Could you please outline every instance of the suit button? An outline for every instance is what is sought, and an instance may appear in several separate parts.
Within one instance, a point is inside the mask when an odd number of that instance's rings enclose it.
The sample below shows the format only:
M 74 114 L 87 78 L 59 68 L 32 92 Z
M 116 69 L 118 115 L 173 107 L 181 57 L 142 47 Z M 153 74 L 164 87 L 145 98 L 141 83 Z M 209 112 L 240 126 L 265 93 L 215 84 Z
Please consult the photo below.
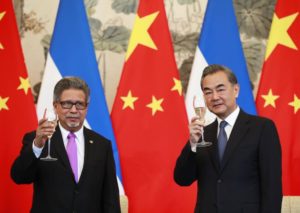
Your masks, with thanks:
M 218 184 L 222 183 L 222 179 L 218 179 L 217 182 Z
M 79 194 L 79 191 L 78 190 L 74 190 L 74 191 L 75 194 Z

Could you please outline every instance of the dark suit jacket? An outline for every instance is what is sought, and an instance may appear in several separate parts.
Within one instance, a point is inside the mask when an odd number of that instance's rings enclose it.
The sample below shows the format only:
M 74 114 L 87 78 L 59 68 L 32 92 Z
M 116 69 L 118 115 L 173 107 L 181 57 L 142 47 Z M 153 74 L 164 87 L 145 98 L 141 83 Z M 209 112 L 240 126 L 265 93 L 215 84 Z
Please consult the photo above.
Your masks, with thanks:
M 247 114 L 241 110 L 234 126 L 227 144 L 223 158 L 222 163 L 219 164 L 217 144 L 217 135 L 218 125 L 217 120 L 205 128 L 205 140 L 213 142 L 212 146 L 204 148 L 198 148 L 196 153 L 192 152 L 189 143 L 185 146 L 177 161 L 174 173 L 174 179 L 179 185 L 186 186 L 191 185 L 196 179 L 198 182 L 197 203 L 195 208 L 195 212 L 200 213 L 281 213 L 282 192 L 281 171 L 281 149 L 279 139 L 275 125 L 271 120 Z
M 84 165 L 78 184 L 75 181 L 65 148 L 63 142 L 60 129 L 57 127 L 51 141 L 51 155 L 59 160 L 51 162 L 42 161 L 36 158 L 32 149 L 32 143 L 35 137 L 35 132 L 27 133 L 23 139 L 23 146 L 20 154 L 12 165 L 11 172 L 11 176 L 14 181 L 19 184 L 29 183 L 33 183 L 34 187 L 33 201 L 31 213 L 59 213 L 80 212 L 85 213 L 114 212 L 120 212 L 120 208 L 118 187 L 116 178 L 115 167 L 112 151 L 111 144 L 108 140 L 96 133 L 84 127 L 85 150 Z M 48 151 L 46 142 L 40 157 L 45 157 Z

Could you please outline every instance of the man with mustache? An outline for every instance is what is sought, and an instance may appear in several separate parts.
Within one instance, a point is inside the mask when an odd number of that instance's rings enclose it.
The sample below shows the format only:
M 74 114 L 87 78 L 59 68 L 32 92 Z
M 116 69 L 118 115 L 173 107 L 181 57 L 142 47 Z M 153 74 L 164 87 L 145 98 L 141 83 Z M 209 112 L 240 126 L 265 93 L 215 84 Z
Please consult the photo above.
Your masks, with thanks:
M 23 146 L 19 155 L 13 164 L 11 170 L 11 177 L 18 184 L 26 184 L 33 183 L 34 187 L 33 201 L 32 205 L 31 212 L 67 213 L 68 212 L 92 212 L 116 213 L 120 212 L 119 194 L 116 176 L 114 160 L 110 141 L 93 131 L 83 126 L 84 121 L 87 113 L 87 109 L 90 99 L 90 91 L 88 86 L 85 81 L 75 77 L 68 77 L 60 80 L 56 85 L 54 89 L 53 106 L 58 117 L 58 124 L 55 128 L 55 123 L 48 121 L 45 116 L 39 122 L 36 131 L 25 134 L 23 141 Z M 47 144 L 48 136 L 52 136 L 51 141 L 51 156 L 57 160 L 52 161 L 44 161 L 40 158 L 46 157 L 48 153 Z
M 197 117 L 192 118 L 191 124 L 189 125 L 190 137 L 189 141 L 184 148 L 177 161 L 174 173 L 174 179 L 179 185 L 186 186 L 190 185 L 197 180 L 198 187 L 197 200 L 195 212 L 200 213 L 281 213 L 282 194 L 281 169 L 281 149 L 279 139 L 275 125 L 271 120 L 264 118 L 247 114 L 237 105 L 236 99 L 239 94 L 239 87 L 236 76 L 226 67 L 219 65 L 210 65 L 204 69 L 201 81 L 201 86 L 206 104 L 209 110 L 218 117 L 212 124 L 204 127 L 204 137 L 206 141 L 212 142 L 212 145 L 207 147 L 196 147 L 197 143 L 201 140 L 201 134 L 203 129 L 203 125 Z

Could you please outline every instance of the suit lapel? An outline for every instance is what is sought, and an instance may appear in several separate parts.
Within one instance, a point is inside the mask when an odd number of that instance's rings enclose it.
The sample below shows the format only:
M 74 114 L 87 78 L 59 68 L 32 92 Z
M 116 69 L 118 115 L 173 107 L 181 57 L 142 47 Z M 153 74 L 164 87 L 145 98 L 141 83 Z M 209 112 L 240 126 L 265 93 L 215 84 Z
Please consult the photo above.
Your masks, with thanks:
M 218 150 L 217 137 L 217 133 L 218 123 L 216 119 L 212 124 L 206 127 L 204 132 L 205 136 L 206 137 L 204 137 L 206 141 L 212 142 L 212 146 L 210 147 L 208 147 L 209 153 L 212 163 L 217 171 L 219 171 L 220 167 L 219 165 L 218 154 L 217 156 Z M 200 149 L 202 149 L 201 147 Z
M 241 110 L 234 125 L 225 149 L 224 156 L 221 165 L 221 172 L 222 172 L 228 163 L 229 160 L 233 153 L 237 147 L 242 141 L 243 138 L 247 132 L 249 127 L 248 126 L 248 121 L 249 119 L 246 113 L 245 113 Z
M 59 127 L 57 125 L 56 129 L 55 133 L 54 133 L 51 141 L 54 149 L 57 154 L 57 156 L 62 162 L 65 167 L 73 174 L 72 171 L 67 154 L 63 141 L 61 132 Z
M 78 184 L 81 184 L 86 176 L 88 170 L 87 165 L 90 165 L 91 158 L 91 154 L 93 147 L 94 142 L 91 136 L 88 132 L 86 128 L 84 126 L 84 148 L 85 146 L 84 153 L 84 160 L 82 172 L 80 177 L 79 180 Z
M 66 149 L 64 145 L 62 135 L 59 127 L 57 125 L 55 133 L 53 134 L 52 141 L 54 142 L 53 147 L 55 150 L 57 154 L 57 157 L 59 160 L 60 158 L 62 163 L 66 169 L 66 170 L 73 178 L 73 179 L 75 183 L 75 178 L 70 164 L 69 159 L 67 154 Z

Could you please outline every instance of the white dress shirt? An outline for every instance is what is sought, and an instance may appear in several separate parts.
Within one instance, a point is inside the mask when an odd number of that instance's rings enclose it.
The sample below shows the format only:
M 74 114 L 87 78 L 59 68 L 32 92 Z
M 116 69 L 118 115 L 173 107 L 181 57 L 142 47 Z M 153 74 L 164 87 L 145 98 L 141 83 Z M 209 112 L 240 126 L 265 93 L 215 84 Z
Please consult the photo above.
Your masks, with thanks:
M 232 130 L 237 118 L 240 111 L 240 108 L 238 107 L 224 120 L 228 123 L 227 124 L 225 127 L 225 131 L 227 136 L 227 140 L 229 140 Z M 219 129 L 220 122 L 223 120 L 218 117 L 217 116 L 218 126 L 218 130 L 217 135 L 219 135 L 220 127 Z

